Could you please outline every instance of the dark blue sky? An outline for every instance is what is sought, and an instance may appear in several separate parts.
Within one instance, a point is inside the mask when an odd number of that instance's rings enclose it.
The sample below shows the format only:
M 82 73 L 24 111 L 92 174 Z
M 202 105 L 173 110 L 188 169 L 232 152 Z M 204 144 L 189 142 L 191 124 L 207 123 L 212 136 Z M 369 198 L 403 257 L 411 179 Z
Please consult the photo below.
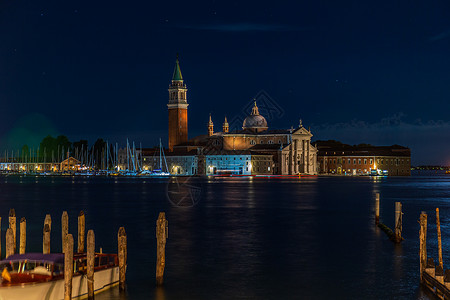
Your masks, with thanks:
M 145 146 L 153 146 L 160 138 L 167 139 L 167 89 L 171 79 L 176 52 L 180 53 L 181 67 L 188 91 L 190 137 L 204 133 L 210 112 L 216 127 L 220 128 L 225 114 L 229 119 L 242 113 L 242 109 L 262 90 L 283 110 L 282 116 L 269 118 L 269 128 L 287 128 L 297 125 L 300 117 L 305 126 L 311 126 L 315 139 L 336 139 L 347 143 L 400 144 L 412 148 L 413 164 L 450 164 L 450 2 L 440 1 L 289 1 L 75 1 L 5 0 L 0 2 L 0 98 L 2 109 L 0 132 L 1 148 L 36 142 L 48 134 L 66 134 L 72 141 L 84 138 L 95 140 L 98 136 L 124 144 L 126 136 Z

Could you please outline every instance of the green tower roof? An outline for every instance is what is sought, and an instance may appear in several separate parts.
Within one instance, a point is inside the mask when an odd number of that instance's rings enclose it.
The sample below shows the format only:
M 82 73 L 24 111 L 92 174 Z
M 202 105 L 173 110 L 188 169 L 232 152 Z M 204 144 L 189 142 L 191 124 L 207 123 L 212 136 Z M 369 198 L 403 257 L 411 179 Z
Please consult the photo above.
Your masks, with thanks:
M 183 80 L 179 64 L 178 55 L 177 56 L 176 63 L 173 74 L 172 80 L 175 81 L 181 81 Z

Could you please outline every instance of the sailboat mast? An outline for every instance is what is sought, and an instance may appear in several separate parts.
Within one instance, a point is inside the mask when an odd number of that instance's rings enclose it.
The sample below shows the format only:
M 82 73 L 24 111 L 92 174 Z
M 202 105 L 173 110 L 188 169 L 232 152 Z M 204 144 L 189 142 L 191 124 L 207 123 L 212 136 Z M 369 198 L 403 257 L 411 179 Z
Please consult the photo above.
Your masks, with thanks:
M 160 147 L 159 151 L 160 149 L 159 153 L 160 151 L 159 156 L 159 169 L 162 170 L 162 147 L 161 138 L 160 141 L 160 145 L 159 149 Z
M 133 167 L 133 171 L 136 172 L 136 155 L 135 142 L 133 141 L 132 159 Z
M 108 149 L 109 149 L 108 145 L 108 141 L 107 139 L 106 146 L 106 170 L 110 169 L 109 168 L 109 164 L 108 164 L 109 162 L 108 157 L 109 159 L 108 153 Z
M 130 168 L 129 157 L 129 146 L 128 137 L 127 139 L 127 146 L 126 150 L 127 154 L 127 170 L 131 169 Z

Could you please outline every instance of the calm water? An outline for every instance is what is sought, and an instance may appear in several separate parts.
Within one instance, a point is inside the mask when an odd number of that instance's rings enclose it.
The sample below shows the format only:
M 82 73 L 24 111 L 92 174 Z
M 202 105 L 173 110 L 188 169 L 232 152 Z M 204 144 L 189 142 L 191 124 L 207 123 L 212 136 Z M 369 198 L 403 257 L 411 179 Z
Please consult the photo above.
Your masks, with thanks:
M 216 178 L 189 182 L 193 187 L 171 184 L 162 179 L 124 178 L 70 178 L 0 177 L 0 214 L 2 218 L 2 240 L 4 256 L 4 239 L 9 208 L 15 208 L 18 219 L 27 217 L 27 251 L 41 251 L 43 222 L 46 212 L 52 215 L 52 252 L 61 251 L 61 235 L 60 226 L 62 210 L 69 212 L 70 232 L 76 234 L 76 220 L 79 210 L 86 212 L 86 228 L 95 230 L 97 247 L 102 247 L 104 252 L 117 252 L 117 229 L 124 225 L 128 235 L 128 253 L 127 294 L 120 295 L 117 288 L 99 295 L 96 299 L 351 299 L 428 299 L 428 294 L 419 287 L 418 258 L 418 218 L 421 211 L 427 211 L 429 216 L 428 241 L 428 255 L 437 258 L 435 215 L 435 207 L 440 208 L 444 255 L 444 265 L 450 261 L 450 176 L 443 174 L 422 174 L 408 178 L 330 177 L 318 177 L 282 179 Z M 157 290 L 154 285 L 156 257 L 155 222 L 160 211 L 165 211 L 169 224 L 169 237 L 166 247 L 165 287 Z M 404 242 L 396 247 L 374 224 L 374 192 L 381 193 L 381 221 L 393 228 L 395 201 L 402 201 L 404 214 L 403 225 Z M 185 192 L 191 192 L 195 205 L 184 201 L 175 207 L 168 201 L 177 202 Z

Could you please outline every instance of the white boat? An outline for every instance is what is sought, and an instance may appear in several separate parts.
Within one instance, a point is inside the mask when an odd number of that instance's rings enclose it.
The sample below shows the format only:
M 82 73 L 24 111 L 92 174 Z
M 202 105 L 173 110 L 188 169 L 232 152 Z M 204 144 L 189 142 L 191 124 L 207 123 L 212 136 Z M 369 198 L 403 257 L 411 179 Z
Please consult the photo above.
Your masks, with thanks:
M 2 280 L 0 286 L 0 300 L 39 300 L 43 299 L 56 300 L 64 300 L 64 254 L 52 254 L 28 253 L 26 254 L 15 254 L 0 262 L 0 267 L 2 271 Z M 118 259 L 116 254 L 99 254 L 95 253 L 95 259 L 96 265 L 94 269 L 94 292 L 97 293 L 107 289 L 119 283 L 119 276 Z M 87 298 L 86 255 L 81 253 L 79 254 L 74 254 L 74 271 L 72 283 L 72 299 Z
M 138 172 L 134 171 L 130 171 L 126 170 L 127 171 L 121 172 L 119 173 L 123 176 L 132 176 L 134 177 L 138 175 Z
M 157 176 L 165 177 L 170 176 L 172 175 L 168 172 L 168 168 L 167 163 L 162 145 L 161 139 L 160 138 L 159 153 L 159 169 L 153 169 L 149 175 L 150 176 Z M 163 165 L 165 168 L 166 171 L 163 171 Z M 163 159 L 164 161 L 164 165 L 163 164 Z
M 160 169 L 154 169 L 156 170 L 152 170 L 149 174 L 146 175 L 151 176 L 159 176 L 164 177 L 171 176 L 171 174 L 167 172 L 165 172 Z

